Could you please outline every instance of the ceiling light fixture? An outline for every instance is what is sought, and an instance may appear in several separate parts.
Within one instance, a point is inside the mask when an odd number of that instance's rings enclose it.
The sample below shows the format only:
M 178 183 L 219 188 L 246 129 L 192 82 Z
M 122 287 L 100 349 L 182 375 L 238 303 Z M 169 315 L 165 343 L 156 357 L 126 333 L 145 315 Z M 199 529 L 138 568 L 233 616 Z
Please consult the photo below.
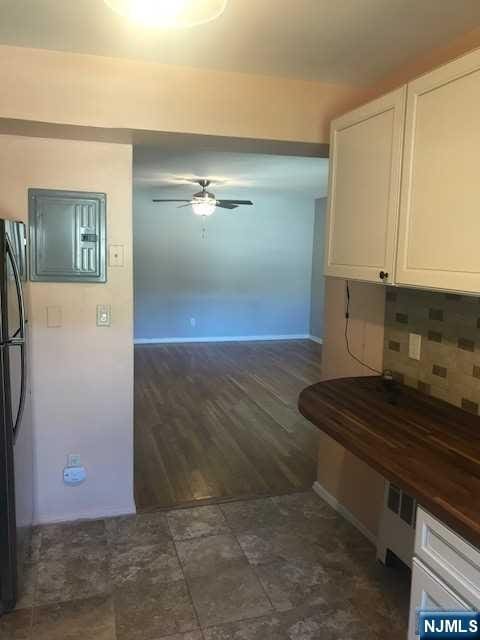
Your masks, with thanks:
M 217 204 L 216 198 L 212 198 L 208 193 L 208 196 L 203 198 L 195 197 L 191 202 L 192 209 L 195 214 L 201 216 L 211 216 L 215 212 Z
M 103 0 L 112 10 L 136 23 L 146 27 L 175 28 L 188 28 L 211 21 L 219 17 L 225 9 L 228 0 Z
M 207 179 L 201 179 L 196 182 L 202 187 L 202 191 L 194 194 L 192 198 L 188 200 L 182 199 L 152 199 L 156 203 L 172 202 L 181 203 L 179 207 L 186 207 L 191 206 L 194 213 L 200 216 L 211 216 L 217 208 L 229 210 L 234 210 L 243 205 L 253 205 L 253 201 L 248 200 L 217 199 L 215 195 L 206 189 L 212 182 Z

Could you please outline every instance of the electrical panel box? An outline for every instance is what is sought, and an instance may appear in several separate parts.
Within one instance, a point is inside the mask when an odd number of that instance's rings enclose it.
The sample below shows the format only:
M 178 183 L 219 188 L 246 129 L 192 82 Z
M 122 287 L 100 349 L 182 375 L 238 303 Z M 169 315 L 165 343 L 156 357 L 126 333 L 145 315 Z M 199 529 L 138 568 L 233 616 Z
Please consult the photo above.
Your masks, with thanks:
M 106 194 L 42 189 L 29 189 L 30 274 L 31 281 L 60 282 L 106 282 Z

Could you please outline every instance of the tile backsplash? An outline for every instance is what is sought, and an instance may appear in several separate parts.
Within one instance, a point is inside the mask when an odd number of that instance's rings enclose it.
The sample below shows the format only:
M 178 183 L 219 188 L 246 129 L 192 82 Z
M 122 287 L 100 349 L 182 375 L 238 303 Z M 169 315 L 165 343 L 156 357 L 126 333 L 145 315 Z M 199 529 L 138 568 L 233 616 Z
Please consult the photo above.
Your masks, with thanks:
M 384 368 L 391 370 L 396 379 L 425 393 L 442 399 L 475 414 L 479 414 L 480 396 L 480 298 L 418 290 L 387 288 L 386 297 Z M 422 340 L 420 361 L 411 359 L 408 354 L 409 333 L 421 334 Z

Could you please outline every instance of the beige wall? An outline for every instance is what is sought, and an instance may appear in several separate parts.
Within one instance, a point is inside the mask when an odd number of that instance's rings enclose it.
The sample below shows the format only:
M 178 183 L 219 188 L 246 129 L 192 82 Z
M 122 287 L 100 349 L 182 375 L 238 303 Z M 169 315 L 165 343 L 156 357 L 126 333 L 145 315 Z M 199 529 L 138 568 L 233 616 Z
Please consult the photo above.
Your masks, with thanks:
M 113 128 L 140 129 L 291 141 L 328 142 L 330 118 L 369 98 L 374 91 L 343 85 L 332 85 L 299 80 L 205 70 L 94 56 L 0 46 L 0 117 L 56 123 Z
M 0 136 L 0 217 L 27 219 L 27 187 L 107 192 L 108 243 L 125 245 L 125 268 L 109 268 L 107 284 L 63 284 L 29 283 L 29 318 L 31 342 L 30 354 L 36 460 L 35 478 L 36 494 L 36 520 L 41 522 L 133 512 L 133 397 L 132 308 L 133 304 L 131 247 L 132 243 L 131 167 L 132 151 L 130 146 L 7 136 Z M 68 453 L 80 453 L 88 472 L 88 479 L 83 485 L 70 489 L 63 484 L 62 473 Z M 113 321 L 111 328 L 96 328 L 95 312 L 97 303 L 112 304 Z M 63 327 L 55 329 L 46 328 L 46 309 L 47 305 L 62 306 Z
M 381 285 L 350 281 L 350 287 L 349 342 L 351 351 L 364 362 L 381 371 L 383 364 L 383 350 L 385 299 L 385 288 Z M 345 341 L 345 322 L 346 294 L 345 283 L 343 279 L 326 277 L 325 294 L 328 299 L 328 305 L 325 309 L 325 332 L 328 337 L 323 348 L 323 378 L 328 379 L 352 375 L 374 375 L 370 370 L 364 367 L 351 358 L 347 351 Z
M 319 451 L 318 482 L 344 506 L 376 537 L 383 497 L 383 478 L 367 465 L 346 450 L 325 434 L 321 433 Z M 350 287 L 351 296 L 349 328 L 349 342 L 351 351 L 370 366 L 382 370 L 385 303 L 385 290 L 383 286 L 351 282 Z M 345 341 L 345 281 L 337 278 L 326 278 L 325 295 L 325 325 L 323 355 L 323 378 L 327 379 L 348 376 L 373 374 L 369 370 L 353 360 L 347 352 Z

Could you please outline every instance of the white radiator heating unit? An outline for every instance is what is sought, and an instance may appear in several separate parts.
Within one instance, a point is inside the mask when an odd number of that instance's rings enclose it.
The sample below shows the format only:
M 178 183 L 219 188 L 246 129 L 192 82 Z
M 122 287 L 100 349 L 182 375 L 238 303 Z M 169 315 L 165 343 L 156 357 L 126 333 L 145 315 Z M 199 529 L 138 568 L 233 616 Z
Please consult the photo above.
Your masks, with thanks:
M 391 563 L 393 554 L 411 568 L 413 559 L 414 549 L 416 518 L 416 500 L 390 482 L 385 481 L 384 507 L 381 518 L 377 543 L 377 557 L 383 564 L 387 565 Z

